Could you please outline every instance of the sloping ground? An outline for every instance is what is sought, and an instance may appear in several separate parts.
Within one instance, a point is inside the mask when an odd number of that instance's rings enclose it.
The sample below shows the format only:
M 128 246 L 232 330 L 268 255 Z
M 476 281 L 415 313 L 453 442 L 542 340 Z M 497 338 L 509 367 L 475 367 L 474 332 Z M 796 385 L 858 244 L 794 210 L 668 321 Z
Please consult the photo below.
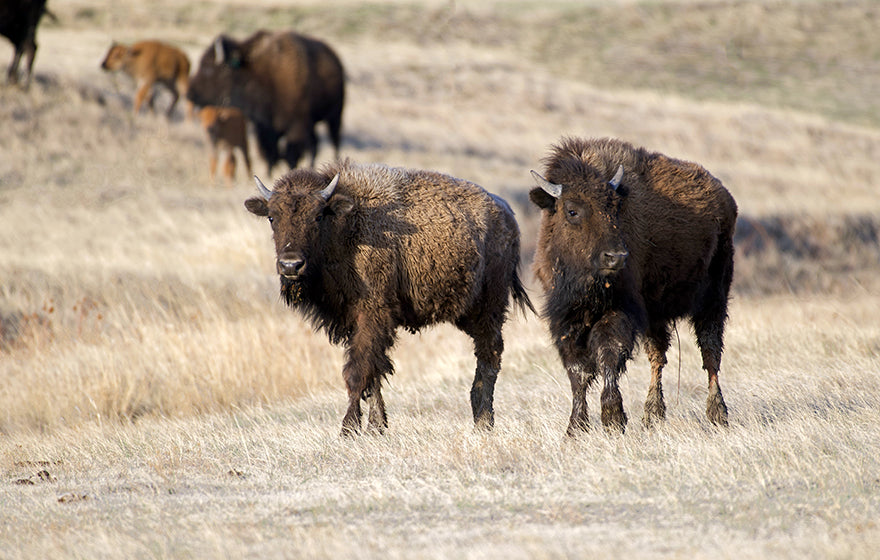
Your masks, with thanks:
M 877 289 L 880 283 L 880 216 L 872 214 L 845 214 L 820 217 L 796 215 L 782 215 L 759 217 L 739 217 L 735 236 L 736 252 L 735 290 L 741 294 L 756 295 L 789 292 L 798 294 L 813 293 L 833 293 L 855 289 Z

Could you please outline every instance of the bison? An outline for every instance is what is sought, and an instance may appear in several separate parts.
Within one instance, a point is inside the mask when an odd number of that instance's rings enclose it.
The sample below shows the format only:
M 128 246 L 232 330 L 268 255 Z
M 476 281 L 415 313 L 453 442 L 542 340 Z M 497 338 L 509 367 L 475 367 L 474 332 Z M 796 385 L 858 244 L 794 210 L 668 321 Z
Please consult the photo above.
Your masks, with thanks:
M 519 277 L 519 230 L 511 207 L 502 199 L 469 182 L 434 172 L 344 162 L 327 165 L 320 171 L 299 168 L 278 179 L 271 192 L 257 179 L 260 195 L 246 200 L 245 207 L 254 214 L 267 217 L 272 226 L 282 298 L 309 318 L 316 328 L 325 330 L 331 342 L 347 347 L 343 376 L 348 392 L 348 407 L 341 425 L 344 436 L 360 432 L 362 398 L 369 406 L 368 429 L 382 433 L 388 424 L 381 388 L 382 380 L 394 370 L 388 355 L 400 326 L 414 333 L 425 326 L 448 321 L 473 339 L 477 368 L 469 397 L 476 426 L 490 428 L 494 423 L 493 396 L 503 348 L 502 326 L 506 319 L 510 297 L 521 308 L 533 308 Z
M 209 172 L 211 180 L 215 179 L 218 156 L 222 153 L 224 160 L 222 171 L 228 186 L 231 186 L 235 174 L 236 160 L 234 152 L 236 148 L 241 152 L 247 170 L 248 176 L 252 174 L 251 164 L 248 150 L 247 123 L 244 116 L 238 109 L 231 107 L 222 107 L 208 106 L 202 108 L 198 114 L 203 128 L 207 133 L 211 149 Z
M 145 99 L 151 112 L 154 108 L 154 95 L 153 86 L 159 84 L 168 89 L 173 97 L 165 115 L 170 119 L 180 95 L 185 94 L 188 88 L 190 65 L 190 61 L 184 52 L 177 48 L 159 41 L 149 40 L 135 43 L 131 46 L 114 42 L 109 49 L 101 65 L 102 70 L 113 72 L 122 71 L 134 79 L 139 86 L 134 101 L 134 114 L 138 113 Z
M 530 191 L 530 200 L 543 210 L 533 270 L 545 290 L 546 299 L 543 312 L 571 384 L 573 403 L 567 433 L 574 436 L 588 427 L 586 391 L 599 375 L 604 383 L 601 398 L 601 420 L 606 429 L 623 431 L 627 421 L 618 384 L 637 339 L 642 338 L 653 371 L 645 407 L 644 423 L 647 427 L 666 417 L 661 378 L 670 341 L 670 327 L 676 320 L 687 317 L 692 323 L 708 379 L 707 418 L 717 425 L 728 425 L 728 413 L 718 381 L 728 301 L 734 262 L 733 236 L 737 212 L 736 202 L 720 182 L 701 166 L 637 148 L 620 140 L 566 138 L 553 147 L 545 162 L 545 176 L 532 172 L 538 186 Z
M 310 152 L 313 167 L 317 153 L 316 124 L 323 121 L 327 124 L 338 160 L 341 123 L 345 91 L 343 66 L 334 51 L 321 41 L 291 32 L 259 31 L 241 42 L 222 35 L 204 52 L 197 71 L 191 80 L 188 98 L 197 105 L 233 106 L 239 108 L 254 125 L 260 153 L 267 163 L 269 174 L 281 157 L 279 144 L 283 140 L 285 161 L 294 169 L 305 151 Z
M 25 88 L 29 87 L 32 75 L 34 60 L 37 49 L 36 36 L 36 29 L 44 13 L 54 17 L 45 7 L 46 0 L 3 0 L 0 4 L 0 34 L 8 38 L 14 46 L 14 54 L 7 73 L 7 81 L 11 84 L 18 83 L 20 62 L 23 55 L 27 56 L 27 64 L 25 76 Z

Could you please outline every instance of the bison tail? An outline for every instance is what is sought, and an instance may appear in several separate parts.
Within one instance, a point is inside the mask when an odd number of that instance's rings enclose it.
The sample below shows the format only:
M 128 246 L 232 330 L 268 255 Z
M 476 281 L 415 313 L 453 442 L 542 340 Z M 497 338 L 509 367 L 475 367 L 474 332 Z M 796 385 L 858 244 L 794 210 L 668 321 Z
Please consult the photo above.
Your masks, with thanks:
M 532 313 L 537 314 L 537 313 L 520 279 L 517 267 L 514 270 L 511 286 L 511 293 L 514 303 L 525 316 L 526 309 L 530 309 Z

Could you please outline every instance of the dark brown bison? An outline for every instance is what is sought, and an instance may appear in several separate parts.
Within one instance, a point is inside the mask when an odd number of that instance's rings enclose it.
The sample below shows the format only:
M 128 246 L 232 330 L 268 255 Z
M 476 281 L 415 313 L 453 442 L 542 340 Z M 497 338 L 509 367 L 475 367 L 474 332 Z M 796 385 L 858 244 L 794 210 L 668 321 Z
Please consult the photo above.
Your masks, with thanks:
M 671 323 L 686 316 L 692 322 L 708 379 L 707 417 L 715 424 L 726 425 L 729 417 L 718 380 L 734 255 L 733 238 L 737 209 L 734 199 L 719 181 L 698 164 L 677 160 L 614 139 L 568 139 L 562 140 L 545 160 L 545 178 L 532 172 L 539 186 L 530 192 L 530 199 L 544 211 L 533 270 L 546 291 L 544 314 L 570 380 L 574 398 L 567 434 L 574 435 L 588 427 L 586 390 L 599 375 L 604 383 L 601 416 L 604 427 L 623 430 L 627 421 L 617 383 L 638 337 L 642 336 L 652 369 L 652 378 L 645 407 L 646 426 L 666 416 L 660 376 L 669 344 Z
M 381 432 L 388 424 L 381 392 L 382 379 L 394 371 L 388 352 L 394 343 L 398 326 L 413 332 L 429 325 L 448 321 L 473 338 L 477 365 L 470 396 L 475 425 L 488 428 L 494 424 L 493 396 L 503 348 L 502 327 L 507 315 L 510 296 L 521 307 L 532 307 L 519 279 L 519 230 L 512 211 L 506 202 L 472 183 L 437 173 L 346 162 L 327 166 L 322 171 L 295 169 L 277 181 L 271 192 L 257 179 L 261 195 L 247 200 L 245 206 L 252 214 L 267 216 L 272 226 L 283 299 L 310 319 L 316 328 L 325 329 L 331 341 L 347 347 L 343 376 L 349 393 L 348 408 L 343 421 L 343 435 L 360 431 L 362 398 L 370 405 L 368 427 Z
M 22 56 L 26 55 L 27 59 L 25 77 L 25 88 L 30 85 L 37 46 L 36 39 L 36 29 L 45 12 L 51 16 L 45 6 L 47 0 L 0 0 L 0 34 L 8 38 L 14 46 L 14 54 L 7 73 L 7 81 L 12 84 L 17 83 L 19 75 L 19 67 Z
M 267 162 L 269 173 L 281 157 L 279 143 L 284 140 L 284 158 L 291 168 L 295 168 L 304 152 L 310 152 L 313 167 L 317 153 L 316 123 L 326 122 L 338 158 L 341 122 L 345 92 L 343 67 L 337 55 L 323 42 L 291 32 L 259 31 L 241 42 L 222 35 L 204 52 L 196 74 L 191 79 L 188 97 L 195 105 L 237 106 L 254 125 L 260 153 Z

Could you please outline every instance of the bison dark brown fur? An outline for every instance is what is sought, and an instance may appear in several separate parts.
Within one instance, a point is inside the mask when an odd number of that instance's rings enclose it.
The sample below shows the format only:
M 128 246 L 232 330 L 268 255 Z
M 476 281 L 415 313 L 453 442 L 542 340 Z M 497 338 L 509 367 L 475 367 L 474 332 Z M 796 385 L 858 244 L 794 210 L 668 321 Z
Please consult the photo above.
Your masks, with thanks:
M 343 375 L 349 393 L 348 408 L 343 421 L 343 434 L 359 432 L 361 423 L 361 398 L 370 406 L 368 427 L 382 432 L 388 424 L 381 392 L 382 379 L 394 370 L 388 354 L 400 326 L 413 332 L 429 325 L 448 321 L 473 338 L 477 365 L 470 396 L 474 421 L 479 427 L 494 425 L 493 396 L 503 348 L 502 327 L 507 315 L 510 297 L 521 307 L 532 307 L 519 279 L 519 230 L 509 204 L 472 183 L 437 173 L 346 162 L 325 167 L 322 171 L 295 169 L 277 181 L 272 192 L 258 183 L 262 195 L 245 201 L 249 212 L 268 217 L 272 226 L 283 299 L 328 333 L 331 342 L 343 344 L 347 349 Z
M 572 436 L 588 427 L 586 391 L 599 375 L 604 383 L 601 399 L 601 417 L 604 427 L 624 429 L 627 419 L 617 383 L 638 338 L 642 336 L 653 373 L 645 408 L 646 426 L 666 417 L 661 378 L 670 341 L 670 327 L 676 320 L 687 317 L 692 322 L 709 382 L 707 416 L 714 424 L 727 425 L 728 413 L 718 381 L 734 255 L 733 238 L 737 207 L 731 195 L 716 178 L 699 165 L 652 153 L 619 140 L 570 138 L 553 147 L 545 162 L 545 178 L 534 174 L 539 186 L 530 192 L 530 199 L 543 210 L 534 271 L 546 291 L 544 315 L 571 383 L 573 402 L 567 433 Z
M 203 53 L 197 72 L 191 79 L 187 97 L 196 105 L 235 106 L 254 124 L 260 153 L 267 162 L 269 173 L 281 157 L 280 144 L 284 144 L 284 158 L 291 168 L 295 168 L 304 152 L 310 152 L 313 167 L 317 151 L 316 123 L 326 122 L 338 158 L 342 114 L 345 94 L 344 71 L 338 56 L 324 42 L 291 32 L 258 31 L 241 42 L 222 35 Z
M 0 4 L 0 34 L 8 38 L 14 46 L 14 55 L 7 72 L 7 81 L 11 84 L 17 83 L 19 76 L 19 68 L 22 56 L 26 56 L 25 87 L 29 87 L 32 75 L 35 56 L 37 50 L 36 31 L 43 14 L 48 14 L 52 17 L 45 6 L 47 0 L 3 0 Z

